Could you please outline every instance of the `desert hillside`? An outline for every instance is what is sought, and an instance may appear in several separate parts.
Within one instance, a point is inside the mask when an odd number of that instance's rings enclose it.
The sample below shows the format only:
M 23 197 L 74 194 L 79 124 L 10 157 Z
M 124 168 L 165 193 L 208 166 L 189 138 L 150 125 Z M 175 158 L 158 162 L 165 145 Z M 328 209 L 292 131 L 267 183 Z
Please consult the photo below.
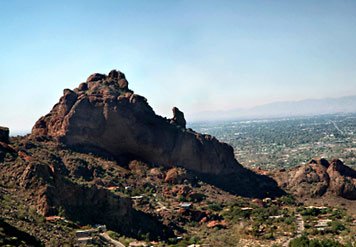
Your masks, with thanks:
M 316 159 L 302 166 L 288 169 L 270 171 L 247 169 L 235 159 L 233 148 L 210 135 L 202 134 L 186 127 L 184 113 L 174 106 L 172 118 L 165 118 L 156 114 L 144 97 L 134 93 L 128 86 L 128 81 L 122 72 L 113 69 L 108 75 L 95 73 L 73 90 L 65 89 L 59 101 L 48 114 L 40 118 L 28 136 L 9 137 L 9 128 L 0 128 L 0 197 L 1 203 L 0 220 L 0 243 L 15 246 L 76 246 L 88 244 L 99 246 L 137 245 L 142 246 L 187 246 L 193 244 L 204 244 L 210 246 L 286 246 L 299 240 L 303 233 L 310 238 L 320 239 L 329 238 L 347 246 L 355 241 L 355 171 L 338 160 L 334 160 L 330 163 L 323 159 Z M 325 199 L 331 196 L 344 201 L 343 207 L 334 203 L 327 204 Z

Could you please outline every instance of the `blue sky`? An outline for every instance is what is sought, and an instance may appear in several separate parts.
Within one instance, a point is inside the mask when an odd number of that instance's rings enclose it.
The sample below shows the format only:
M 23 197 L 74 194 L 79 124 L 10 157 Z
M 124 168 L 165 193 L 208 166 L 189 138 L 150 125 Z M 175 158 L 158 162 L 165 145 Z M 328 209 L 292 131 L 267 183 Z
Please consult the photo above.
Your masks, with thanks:
M 171 116 L 171 107 L 176 106 L 183 110 L 188 118 L 199 111 L 241 108 L 277 101 L 313 98 L 336 97 L 356 94 L 356 1 L 252 1 L 207 1 L 175 1 L 131 1 L 108 0 L 88 1 L 13 1 L 0 0 L 0 124 L 10 127 L 13 131 L 29 130 L 40 116 L 46 114 L 58 100 L 64 88 L 74 88 L 94 72 L 108 73 L 113 67 L 125 73 L 133 90 L 137 93 L 145 96 L 158 115 Z

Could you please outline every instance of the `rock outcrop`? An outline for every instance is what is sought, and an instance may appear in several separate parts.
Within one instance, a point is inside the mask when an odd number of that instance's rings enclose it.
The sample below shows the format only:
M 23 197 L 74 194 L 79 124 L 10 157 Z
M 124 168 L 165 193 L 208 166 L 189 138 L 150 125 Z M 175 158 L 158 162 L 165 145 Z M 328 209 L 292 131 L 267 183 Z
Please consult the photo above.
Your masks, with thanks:
M 10 154 L 17 152 L 9 145 L 9 129 L 5 127 L 1 127 L 0 125 L 0 161 L 1 163 L 4 159 L 7 153 L 11 153 Z
M 0 126 L 0 142 L 10 143 L 9 142 L 9 129 L 5 127 Z
M 333 160 L 330 164 L 326 159 L 314 159 L 304 165 L 293 168 L 289 170 L 282 171 L 275 174 L 275 178 L 281 187 L 298 196 L 303 197 L 320 197 L 328 193 L 348 199 L 352 200 L 356 200 L 356 171 L 349 167 L 343 164 L 343 162 L 337 159 Z
M 83 225 L 90 224 L 104 224 L 109 228 L 129 236 L 139 237 L 139 234 L 148 233 L 153 239 L 157 239 L 158 237 L 165 238 L 173 235 L 172 231 L 150 216 L 133 208 L 131 199 L 117 195 L 106 188 L 92 183 L 79 183 L 74 179 L 70 177 L 71 171 L 82 164 L 79 163 L 70 165 L 63 163 L 60 157 L 52 154 L 46 154 L 46 151 L 42 150 L 43 153 L 36 154 L 34 160 L 10 168 L 9 173 L 18 178 L 19 192 L 22 188 L 25 192 L 30 194 L 30 199 L 36 207 L 37 212 L 44 216 L 61 215 Z M 37 160 L 38 154 L 46 163 Z
M 186 121 L 184 117 L 184 113 L 180 111 L 177 107 L 173 107 L 172 112 L 173 110 L 173 117 L 171 121 L 171 123 L 174 123 L 184 128 L 186 128 Z
M 27 190 L 36 189 L 37 199 L 36 205 L 38 210 L 41 214 L 46 216 L 51 215 L 58 215 L 58 208 L 62 208 L 69 217 L 83 222 L 90 223 L 96 222 L 109 224 L 114 229 L 124 230 L 125 225 L 114 225 L 120 222 L 125 222 L 132 225 L 132 219 L 131 210 L 132 212 L 131 202 L 129 199 L 116 196 L 108 191 L 94 186 L 90 187 L 84 186 L 74 183 L 67 179 L 58 170 L 58 166 L 52 167 L 37 162 L 33 162 L 28 164 L 25 170 L 19 180 L 21 186 Z
M 89 76 L 86 82 L 82 83 L 75 90 L 65 89 L 63 95 L 50 113 L 38 120 L 32 130 L 32 136 L 45 135 L 56 138 L 68 146 L 83 151 L 96 152 L 113 156 L 118 160 L 133 159 L 140 159 L 150 163 L 169 167 L 178 166 L 203 174 L 227 174 L 243 168 L 235 159 L 232 147 L 227 144 L 219 142 L 216 138 L 198 133 L 186 128 L 186 123 L 183 113 L 174 106 L 172 119 L 163 118 L 155 114 L 145 98 L 136 94 L 128 88 L 128 82 L 122 72 L 114 70 L 107 75 L 97 73 Z
M 327 170 L 327 172 L 329 175 L 330 179 L 329 190 L 333 193 L 339 196 L 343 197 L 347 199 L 356 200 L 356 171 L 349 167 L 343 164 L 343 162 L 337 159 L 333 160 Z

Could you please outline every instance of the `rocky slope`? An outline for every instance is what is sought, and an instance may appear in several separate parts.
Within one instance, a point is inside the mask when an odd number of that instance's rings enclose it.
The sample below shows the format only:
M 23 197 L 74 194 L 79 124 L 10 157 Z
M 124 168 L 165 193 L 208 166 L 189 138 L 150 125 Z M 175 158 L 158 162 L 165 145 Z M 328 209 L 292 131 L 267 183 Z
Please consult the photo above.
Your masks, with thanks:
M 285 194 L 271 177 L 256 173 L 243 167 L 235 160 L 232 147 L 208 135 L 200 134 L 186 127 L 184 113 L 174 106 L 172 119 L 166 119 L 156 115 L 145 99 L 129 90 L 127 80 L 121 72 L 113 70 L 108 75 L 93 74 L 75 90 L 64 89 L 64 94 L 48 115 L 38 119 L 30 136 L 9 138 L 9 128 L 0 127 L 0 226 L 0 236 L 5 235 L 7 241 L 13 240 L 11 236 L 16 236 L 27 246 L 44 244 L 50 246 L 75 245 L 74 230 L 87 225 L 103 224 L 120 234 L 138 239 L 172 241 L 172 237 L 182 235 L 189 239 L 202 229 L 209 231 L 201 237 L 208 239 L 214 233 L 219 240 L 222 234 L 214 228 L 229 228 L 237 215 L 231 209 L 252 207 L 257 217 L 266 206 L 275 208 L 265 217 L 279 215 L 273 210 L 292 199 L 287 196 L 272 200 L 251 200 L 246 197 L 261 198 L 279 196 Z M 315 197 L 330 193 L 355 200 L 355 172 L 337 159 L 330 164 L 325 160 L 313 160 L 309 164 L 286 171 L 281 171 L 275 176 L 281 186 L 297 195 Z M 258 234 L 271 234 L 267 228 L 257 223 Z M 43 216 L 60 216 L 59 222 L 53 222 Z M 238 209 L 250 223 L 251 217 Z M 234 227 L 228 233 L 238 233 Z M 222 246 L 223 240 L 212 246 Z M 189 207 L 181 206 L 182 201 Z
M 156 115 L 144 97 L 133 93 L 128 87 L 128 83 L 124 74 L 119 71 L 113 70 L 108 75 L 94 74 L 89 77 L 86 82 L 82 83 L 75 90 L 65 89 L 64 94 L 59 101 L 53 108 L 50 113 L 38 120 L 32 130 L 32 136 L 44 135 L 57 138 L 68 146 L 73 147 L 81 151 L 87 151 L 114 156 L 118 160 L 129 160 L 133 158 L 140 159 L 154 164 L 166 166 L 180 166 L 196 172 L 207 174 L 227 174 L 242 169 L 241 165 L 235 160 L 232 147 L 219 141 L 214 137 L 197 133 L 190 129 L 185 128 L 186 122 L 183 114 L 177 107 L 172 108 L 174 115 L 172 119 L 166 119 Z
M 302 197 L 320 197 L 328 193 L 337 196 L 352 200 L 356 200 L 356 171 L 349 167 L 343 164 L 343 162 L 337 159 L 333 160 L 330 164 L 326 159 L 313 159 L 307 164 L 284 171 L 280 171 L 273 174 L 280 186 L 295 195 Z
M 140 160 L 156 166 L 175 167 L 182 167 L 201 175 L 202 179 L 231 192 L 242 196 L 257 197 L 273 196 L 283 194 L 274 180 L 266 176 L 262 176 L 242 167 L 235 159 L 233 149 L 230 145 L 218 141 L 215 137 L 198 133 L 190 129 L 185 129 L 186 121 L 183 113 L 177 108 L 173 107 L 173 118 L 169 119 L 156 115 L 145 98 L 134 93 L 128 87 L 128 83 L 124 74 L 119 71 L 113 70 L 107 75 L 97 73 L 90 76 L 86 82 L 82 83 L 75 90 L 65 89 L 64 94 L 53 108 L 50 113 L 38 120 L 32 130 L 32 138 L 44 136 L 54 138 L 69 147 L 77 151 L 94 153 L 115 158 L 121 165 L 135 159 Z
M 25 138 L 13 148 L 11 152 L 6 151 L 6 157 L 1 164 L 0 187 L 4 186 L 14 192 L 29 207 L 33 207 L 37 213 L 43 216 L 63 215 L 70 220 L 84 225 L 105 224 L 108 228 L 129 236 L 139 237 L 147 232 L 152 239 L 171 237 L 172 232 L 153 217 L 133 208 L 132 202 L 129 197 L 113 193 L 106 188 L 116 182 L 104 181 L 108 177 L 104 164 L 108 163 L 119 168 L 115 162 L 110 162 L 91 155 L 83 155 L 90 158 L 90 162 L 80 158 L 78 154 L 48 139 L 35 140 Z

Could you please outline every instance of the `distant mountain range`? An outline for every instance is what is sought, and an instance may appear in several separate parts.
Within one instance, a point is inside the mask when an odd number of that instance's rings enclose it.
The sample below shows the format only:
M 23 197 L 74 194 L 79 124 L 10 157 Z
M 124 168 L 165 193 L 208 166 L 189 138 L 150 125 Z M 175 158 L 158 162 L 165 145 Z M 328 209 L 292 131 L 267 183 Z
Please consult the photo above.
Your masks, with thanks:
M 261 105 L 246 109 L 242 108 L 224 111 L 209 111 L 199 112 L 186 117 L 192 121 L 225 120 L 256 118 L 271 118 L 282 117 L 305 116 L 340 113 L 349 113 L 356 112 L 356 95 L 354 96 L 349 96 L 337 98 L 309 99 L 298 101 L 287 101 L 277 102 Z

